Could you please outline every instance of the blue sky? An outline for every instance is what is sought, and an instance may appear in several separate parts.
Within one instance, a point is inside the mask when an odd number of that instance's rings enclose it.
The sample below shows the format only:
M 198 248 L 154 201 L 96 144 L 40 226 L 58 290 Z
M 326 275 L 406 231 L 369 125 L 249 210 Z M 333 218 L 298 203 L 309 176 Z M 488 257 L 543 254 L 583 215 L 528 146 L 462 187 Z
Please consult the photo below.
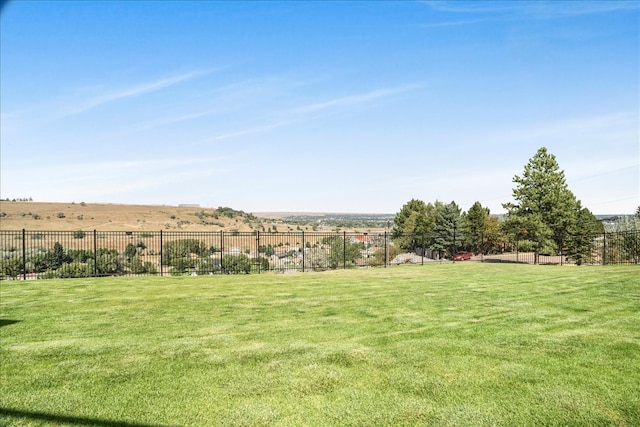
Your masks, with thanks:
M 427 1 L 419 2 L 329 2 L 11 1 L 2 10 L 0 30 L 1 198 L 30 197 L 37 201 L 167 204 L 196 203 L 206 207 L 226 206 L 251 212 L 281 211 L 395 213 L 410 199 L 456 201 L 466 211 L 476 200 L 496 213 L 505 212 L 500 204 L 512 201 L 513 178 L 542 145 L 555 155 L 572 191 L 594 213 L 633 213 L 640 202 L 640 1 L 498 2 Z

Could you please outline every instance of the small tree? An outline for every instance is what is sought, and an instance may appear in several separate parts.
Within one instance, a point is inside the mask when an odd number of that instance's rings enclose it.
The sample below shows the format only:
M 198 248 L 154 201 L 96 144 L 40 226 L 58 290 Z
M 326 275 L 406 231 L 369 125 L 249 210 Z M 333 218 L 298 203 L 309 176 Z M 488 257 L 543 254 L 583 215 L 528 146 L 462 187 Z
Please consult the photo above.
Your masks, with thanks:
M 587 208 L 582 208 L 577 212 L 576 223 L 570 226 L 568 231 L 569 235 L 564 243 L 567 250 L 567 258 L 574 261 L 579 265 L 593 262 L 595 255 L 595 244 L 597 236 L 604 232 L 604 227 Z
M 53 247 L 47 254 L 46 259 L 47 268 L 55 270 L 59 268 L 63 264 L 71 261 L 71 259 L 65 252 L 62 245 L 56 241 Z
M 130 260 L 137 254 L 137 246 L 132 243 L 128 243 L 126 247 L 125 246 L 124 254 L 127 259 Z
M 324 271 L 330 268 L 330 263 L 326 249 L 316 248 L 312 248 L 305 251 L 304 265 L 305 269 L 316 271 Z
M 357 243 L 346 242 L 343 238 L 344 237 L 336 236 L 329 239 L 330 244 L 329 267 L 335 269 L 344 266 L 350 267 L 355 266 L 357 260 L 360 256 L 360 245 Z

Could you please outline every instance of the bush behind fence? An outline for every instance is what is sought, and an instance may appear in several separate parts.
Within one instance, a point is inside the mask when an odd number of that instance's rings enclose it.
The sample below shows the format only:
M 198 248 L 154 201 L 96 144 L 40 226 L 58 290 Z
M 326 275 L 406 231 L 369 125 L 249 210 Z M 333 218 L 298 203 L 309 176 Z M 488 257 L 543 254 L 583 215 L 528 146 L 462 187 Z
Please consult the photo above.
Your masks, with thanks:
M 534 243 L 521 237 L 502 234 L 482 235 L 393 235 L 387 232 L 375 233 L 329 232 L 206 232 L 68 231 L 16 231 L 0 231 L 0 279 L 90 277 L 128 275 L 193 275 L 301 271 L 320 271 L 334 269 L 377 267 L 452 261 L 455 254 L 462 251 L 472 253 L 471 262 L 508 262 L 550 264 L 638 264 L 640 260 L 639 231 L 631 231 L 582 236 L 570 236 L 554 239 L 557 243 L 536 249 Z

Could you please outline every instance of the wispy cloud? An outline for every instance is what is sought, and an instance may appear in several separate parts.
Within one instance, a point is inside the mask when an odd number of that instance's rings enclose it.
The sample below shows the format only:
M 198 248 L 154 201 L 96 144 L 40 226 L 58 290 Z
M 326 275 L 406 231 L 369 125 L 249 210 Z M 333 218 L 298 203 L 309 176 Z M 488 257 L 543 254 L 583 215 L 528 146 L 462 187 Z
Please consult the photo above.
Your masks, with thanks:
M 197 112 L 177 115 L 156 120 L 144 122 L 131 128 L 132 130 L 137 131 L 147 130 L 155 128 L 179 123 L 187 121 L 199 119 L 205 117 L 213 116 L 227 110 L 220 108 L 213 109 Z
M 281 121 L 261 126 L 220 134 L 209 138 L 206 138 L 199 141 L 195 144 L 200 144 L 210 142 L 218 141 L 253 134 L 259 133 L 282 127 L 289 125 L 294 123 L 296 121 Z
M 393 88 L 379 89 L 364 93 L 335 98 L 330 100 L 303 106 L 294 109 L 290 112 L 297 114 L 303 114 L 312 113 L 345 107 L 349 106 L 350 107 L 386 98 L 413 90 L 421 87 L 423 85 L 417 84 L 411 84 Z
M 628 11 L 636 11 L 640 10 L 640 3 L 636 1 L 579 1 L 575 2 L 561 1 L 550 1 L 548 2 L 534 3 L 533 7 L 524 10 L 532 17 L 540 19 L 549 18 L 560 18 L 564 17 Z
M 260 125 L 250 126 L 244 129 L 236 130 L 227 132 L 197 141 L 195 144 L 199 144 L 227 139 L 265 132 L 297 123 L 313 120 L 318 118 L 321 114 L 356 106 L 395 96 L 422 87 L 420 84 L 411 84 L 392 88 L 380 89 L 374 90 L 364 93 L 340 97 L 315 103 L 308 104 L 270 115 L 277 118 L 270 123 Z
M 209 89 L 208 93 L 200 96 L 201 105 L 188 104 L 187 111 L 179 112 L 139 124 L 132 130 L 145 130 L 208 117 L 242 111 L 244 115 L 249 108 L 254 109 L 258 106 L 268 103 L 270 107 L 273 103 L 285 98 L 287 94 L 297 91 L 301 88 L 325 80 L 317 77 L 305 80 L 299 80 L 295 76 L 271 76 L 257 77 L 234 82 Z M 258 130 L 242 132 L 241 134 L 258 132 L 266 126 L 261 126 Z M 212 139 L 224 139 L 231 136 L 222 135 Z M 281 126 L 275 124 L 265 127 L 268 129 Z M 205 140 L 211 141 L 212 137 Z M 185 108 L 179 104 L 179 107 Z
M 433 10 L 441 12 L 464 13 L 491 13 L 522 10 L 522 5 L 514 2 L 466 2 L 433 0 L 435 1 L 423 1 L 422 3 L 428 6 Z
M 483 23 L 494 21 L 494 19 L 486 18 L 488 19 L 473 19 L 467 20 L 445 21 L 428 23 L 420 25 L 421 28 L 434 28 L 453 27 Z
M 488 14 L 521 15 L 528 18 L 543 19 L 549 19 L 573 16 L 615 12 L 640 10 L 640 3 L 633 1 L 537 1 L 523 1 L 505 2 L 501 1 L 485 2 L 438 1 L 425 1 L 421 3 L 428 5 L 433 11 L 463 14 Z
M 501 143 L 531 141 L 559 140 L 564 139 L 573 140 L 578 135 L 585 135 L 591 139 L 604 137 L 608 139 L 612 137 L 621 138 L 621 140 L 638 137 L 640 120 L 636 111 L 623 111 L 593 116 L 589 116 L 563 119 L 541 123 L 522 128 L 502 129 L 484 136 L 487 141 L 495 141 Z
M 73 107 L 68 109 L 61 114 L 60 117 L 70 116 L 80 114 L 102 105 L 118 100 L 135 97 L 158 91 L 195 78 L 211 73 L 214 70 L 198 70 L 153 81 L 125 88 L 117 89 L 102 94 L 86 100 Z

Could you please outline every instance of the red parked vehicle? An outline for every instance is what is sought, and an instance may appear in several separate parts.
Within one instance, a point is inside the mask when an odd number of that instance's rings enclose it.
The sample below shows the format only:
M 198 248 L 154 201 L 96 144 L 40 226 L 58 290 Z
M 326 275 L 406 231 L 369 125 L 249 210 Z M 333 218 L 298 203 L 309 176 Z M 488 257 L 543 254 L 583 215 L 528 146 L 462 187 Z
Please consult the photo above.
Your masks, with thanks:
M 459 261 L 470 260 L 473 255 L 471 252 L 458 252 L 453 258 L 454 261 Z

